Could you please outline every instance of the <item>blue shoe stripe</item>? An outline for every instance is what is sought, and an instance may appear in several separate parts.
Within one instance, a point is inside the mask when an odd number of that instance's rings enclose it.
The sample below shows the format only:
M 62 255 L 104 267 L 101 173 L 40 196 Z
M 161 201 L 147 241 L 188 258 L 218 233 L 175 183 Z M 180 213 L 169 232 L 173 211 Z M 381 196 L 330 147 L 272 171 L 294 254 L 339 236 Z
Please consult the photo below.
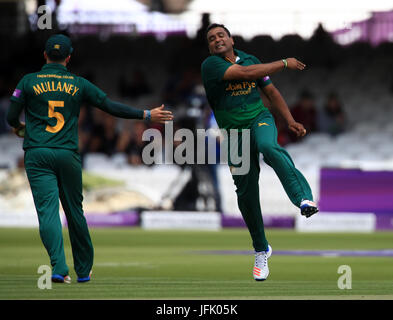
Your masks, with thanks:
M 299 207 L 301 208 L 305 208 L 309 207 L 313 208 L 317 208 L 318 207 L 313 205 L 307 204 L 303 204 L 303 205 Z
M 87 277 L 82 278 L 78 278 L 77 281 L 79 282 L 86 282 L 90 280 L 90 276 Z
M 62 276 L 58 274 L 55 274 L 51 276 L 52 280 L 59 280 L 63 282 L 64 282 L 64 276 Z

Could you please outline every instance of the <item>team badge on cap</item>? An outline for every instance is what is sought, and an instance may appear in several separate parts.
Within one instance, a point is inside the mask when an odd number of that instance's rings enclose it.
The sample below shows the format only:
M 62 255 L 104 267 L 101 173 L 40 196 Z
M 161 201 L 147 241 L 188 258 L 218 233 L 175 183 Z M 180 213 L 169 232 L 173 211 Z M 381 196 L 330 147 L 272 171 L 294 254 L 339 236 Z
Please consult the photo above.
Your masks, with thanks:
M 54 49 L 60 49 L 60 45 L 59 44 L 55 44 L 54 47 Z

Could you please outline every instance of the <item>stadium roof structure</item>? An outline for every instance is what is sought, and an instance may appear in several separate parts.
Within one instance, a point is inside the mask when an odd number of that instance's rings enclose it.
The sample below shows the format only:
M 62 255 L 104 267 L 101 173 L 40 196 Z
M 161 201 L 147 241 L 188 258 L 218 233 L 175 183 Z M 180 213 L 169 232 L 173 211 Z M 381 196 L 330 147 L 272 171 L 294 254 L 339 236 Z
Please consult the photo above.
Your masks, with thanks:
M 335 41 L 342 45 L 347 45 L 357 41 L 367 42 L 374 46 L 376 46 L 383 42 L 393 42 L 393 10 L 389 11 L 381 12 L 372 12 L 371 17 L 365 20 L 360 21 L 351 23 L 351 25 L 346 28 L 340 29 L 335 31 L 331 33 Z
M 57 9 L 57 18 L 60 25 L 67 26 L 71 33 L 96 33 L 104 30 L 113 33 L 134 33 L 140 35 L 152 34 L 157 35 L 180 34 L 186 34 L 185 23 L 174 16 L 165 14 L 160 12 L 150 11 L 147 6 L 135 0 L 116 0 L 115 5 L 112 1 L 102 0 L 63 0 Z
M 204 0 L 192 0 L 188 6 L 187 10 L 181 14 L 180 18 L 187 22 L 187 34 L 193 38 L 200 26 L 201 13 L 210 13 L 210 22 L 223 23 L 228 27 L 232 34 L 241 36 L 247 40 L 259 35 L 268 35 L 277 40 L 286 35 L 296 34 L 306 39 L 310 38 L 321 23 L 324 29 L 331 32 L 350 26 L 352 22 L 366 20 L 371 16 L 371 12 L 377 12 L 393 10 L 393 0 L 377 0 L 369 1 L 347 0 L 312 1 L 308 0 L 300 0 L 294 1 L 290 0 L 272 1 L 250 0 L 245 1 L 233 0 L 218 1 Z

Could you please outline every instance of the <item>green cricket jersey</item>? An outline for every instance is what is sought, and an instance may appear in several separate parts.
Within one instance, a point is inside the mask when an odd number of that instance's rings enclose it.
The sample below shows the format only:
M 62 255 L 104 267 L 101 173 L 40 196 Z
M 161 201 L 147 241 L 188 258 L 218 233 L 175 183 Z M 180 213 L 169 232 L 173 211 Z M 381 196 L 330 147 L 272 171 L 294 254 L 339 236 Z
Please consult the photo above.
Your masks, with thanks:
M 86 102 L 95 106 L 100 106 L 106 98 L 106 94 L 101 90 L 90 82 L 82 77 L 77 76 L 67 71 L 66 67 L 60 64 L 54 63 L 43 65 L 41 71 L 25 75 L 18 84 L 11 98 L 12 101 L 22 104 L 25 109 L 26 132 L 25 134 L 23 148 L 26 149 L 33 147 L 48 147 L 69 149 L 74 150 L 78 150 L 78 119 L 81 103 Z
M 268 76 L 254 81 L 238 80 L 224 80 L 222 79 L 225 72 L 232 64 L 219 55 L 211 55 L 202 63 L 201 72 L 203 82 L 209 103 L 214 113 L 217 122 L 220 128 L 227 129 L 239 129 L 250 128 L 252 122 L 260 112 L 267 109 L 263 104 L 260 94 L 257 87 L 263 88 L 272 82 Z M 262 63 L 256 57 L 239 50 L 235 50 L 235 55 L 239 57 L 236 63 L 240 65 L 245 66 Z

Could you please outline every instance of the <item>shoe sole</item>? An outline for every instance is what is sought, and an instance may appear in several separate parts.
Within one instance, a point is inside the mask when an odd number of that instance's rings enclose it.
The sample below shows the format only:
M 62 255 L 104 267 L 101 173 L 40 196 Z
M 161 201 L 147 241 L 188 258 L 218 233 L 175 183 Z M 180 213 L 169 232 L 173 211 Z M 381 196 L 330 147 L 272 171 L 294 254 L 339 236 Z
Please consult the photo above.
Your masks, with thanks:
M 315 213 L 319 212 L 318 208 L 316 207 L 307 207 L 301 210 L 301 215 L 306 216 L 304 217 L 308 218 L 315 214 Z
M 87 282 L 91 280 L 92 272 L 93 271 L 90 271 L 89 276 L 85 278 L 78 278 L 77 281 L 78 283 L 82 283 Z

